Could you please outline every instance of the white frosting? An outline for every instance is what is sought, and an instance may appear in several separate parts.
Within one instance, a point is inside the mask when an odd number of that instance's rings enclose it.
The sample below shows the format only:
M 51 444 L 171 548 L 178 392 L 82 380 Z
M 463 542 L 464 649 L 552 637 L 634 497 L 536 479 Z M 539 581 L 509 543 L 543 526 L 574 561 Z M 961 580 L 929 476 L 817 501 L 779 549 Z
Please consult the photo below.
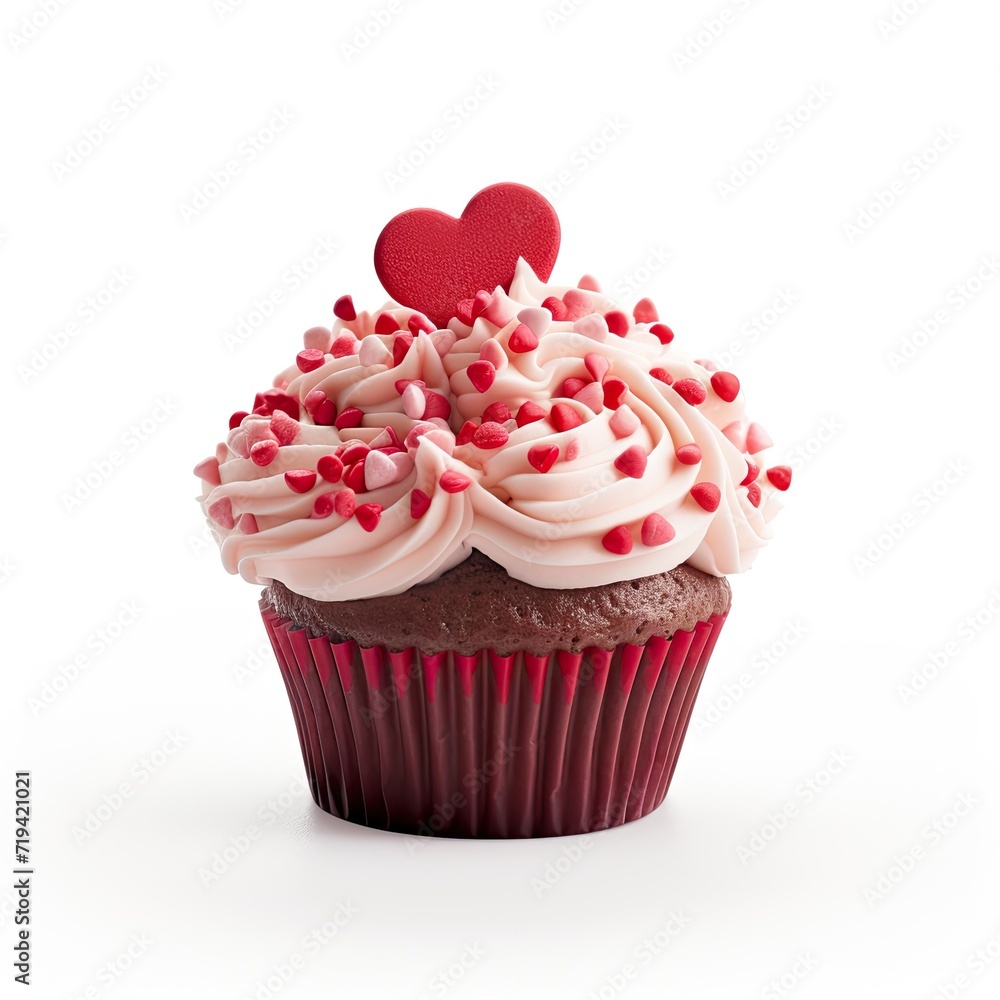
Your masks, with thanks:
M 346 600 L 397 593 L 438 576 L 477 548 L 519 579 L 543 588 L 579 588 L 644 577 L 687 563 L 715 576 L 745 571 L 770 535 L 769 523 L 780 506 L 760 456 L 745 452 L 748 427 L 742 391 L 728 403 L 711 388 L 712 371 L 649 332 L 649 324 L 631 322 L 626 336 L 608 333 L 602 317 L 618 307 L 599 293 L 575 291 L 569 298 L 578 311 L 585 294 L 591 301 L 589 316 L 553 322 L 540 304 L 571 289 L 541 283 L 522 260 L 508 296 L 500 288 L 471 328 L 455 318 L 447 331 L 417 334 L 399 365 L 392 367 L 393 334 L 374 334 L 375 314 L 337 324 L 323 350 L 348 331 L 360 339 L 354 353 L 337 359 L 327 352 L 319 368 L 304 374 L 294 365 L 274 382 L 302 407 L 297 427 L 280 417 L 279 434 L 295 433 L 266 467 L 240 456 L 256 441 L 274 436 L 268 415 L 248 415 L 219 450 L 219 484 L 205 479 L 205 511 L 228 497 L 236 524 L 231 529 L 210 516 L 227 569 L 257 584 L 277 579 L 299 594 L 322 600 Z M 402 442 L 420 422 L 418 390 L 397 391 L 397 381 L 416 380 L 451 403 L 450 416 L 392 456 L 399 479 L 357 494 L 357 504 L 374 503 L 384 508 L 374 530 L 368 532 L 356 516 L 312 516 L 316 498 L 346 487 L 321 478 L 305 494 L 293 491 L 283 477 L 288 470 L 315 470 L 320 459 L 352 441 L 387 443 L 383 429 L 390 426 Z M 547 418 L 522 425 L 507 420 L 508 442 L 492 450 L 454 442 L 466 419 L 478 423 L 487 405 L 503 402 L 513 414 L 529 399 L 548 411 L 558 402 L 582 416 L 579 426 L 559 432 Z M 583 360 L 589 353 L 606 359 L 609 377 L 626 382 L 625 412 L 602 405 L 600 383 L 575 400 L 558 395 L 566 378 L 594 381 Z M 306 396 L 319 388 L 340 412 L 354 406 L 364 411 L 363 426 L 341 430 L 314 424 L 306 411 Z M 674 380 L 695 379 L 708 389 L 705 401 L 695 406 L 649 371 L 663 368 Z M 641 541 L 642 524 L 651 513 L 663 516 L 675 533 L 665 544 L 647 545 Z M 613 462 L 633 445 L 648 453 L 640 479 L 622 473 Z M 482 357 L 496 365 L 495 380 L 483 393 L 476 389 L 466 369 Z M 519 354 L 507 342 L 522 320 L 535 329 L 539 347 Z M 544 473 L 528 462 L 529 450 L 541 444 L 559 448 L 559 459 Z M 717 510 L 705 510 L 690 493 L 697 483 L 715 484 L 722 493 Z M 608 551 L 601 539 L 622 525 L 634 540 L 630 552 Z M 438 481 L 448 469 L 470 479 L 470 487 L 448 493 Z M 431 497 L 425 514 L 411 517 L 411 492 L 415 487 Z M 681 464 L 675 450 L 696 443 L 703 457 L 697 465 Z M 395 473 L 380 457 L 371 463 L 372 479 L 381 482 Z M 405 330 L 413 311 L 391 304 L 385 308 Z M 761 471 L 754 485 L 743 486 L 750 457 Z M 252 513 L 258 531 L 247 534 L 240 516 Z M 750 446 L 768 441 L 755 424 Z M 306 344 L 314 348 L 324 337 L 311 330 Z M 622 427 L 638 423 L 633 432 L 621 437 Z

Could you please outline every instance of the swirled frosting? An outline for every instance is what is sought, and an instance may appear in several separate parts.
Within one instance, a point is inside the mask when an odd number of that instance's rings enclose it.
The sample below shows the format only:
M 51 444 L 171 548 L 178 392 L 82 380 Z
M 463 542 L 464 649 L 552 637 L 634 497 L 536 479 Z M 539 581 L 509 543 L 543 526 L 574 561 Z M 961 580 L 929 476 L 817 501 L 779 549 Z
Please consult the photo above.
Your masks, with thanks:
M 597 586 L 669 571 L 683 562 L 716 576 L 745 571 L 771 534 L 769 525 L 791 474 L 784 466 L 767 468 L 763 454 L 771 443 L 763 429 L 746 418 L 743 393 L 735 376 L 682 352 L 648 300 L 638 303 L 629 317 L 585 279 L 579 288 L 542 284 L 522 260 L 508 293 L 500 288 L 460 304 L 447 329 L 436 329 L 423 315 L 392 303 L 373 314 L 356 312 L 348 297 L 338 301 L 336 325 L 306 331 L 303 351 L 268 391 L 258 394 L 251 412 L 233 414 L 227 439 L 195 471 L 203 480 L 203 505 L 228 570 L 260 585 L 275 580 L 304 597 L 337 602 L 398 593 L 437 577 L 478 549 L 516 578 L 545 589 Z

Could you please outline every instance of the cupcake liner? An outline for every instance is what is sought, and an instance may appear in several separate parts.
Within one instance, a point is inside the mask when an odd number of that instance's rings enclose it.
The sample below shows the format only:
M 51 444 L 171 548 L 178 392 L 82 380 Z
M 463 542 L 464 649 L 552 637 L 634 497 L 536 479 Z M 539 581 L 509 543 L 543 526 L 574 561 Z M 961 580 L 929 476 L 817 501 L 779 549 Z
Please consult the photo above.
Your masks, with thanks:
M 715 615 L 693 629 L 638 645 L 622 644 L 612 650 L 588 649 L 578 655 L 561 650 L 544 657 L 521 652 L 504 657 L 488 650 L 477 654 L 401 652 L 314 636 L 261 601 L 261 613 L 287 688 L 312 796 L 322 809 L 348 821 L 396 832 L 457 837 L 517 838 L 581 834 L 637 820 L 663 803 L 673 775 L 701 681 L 726 615 Z

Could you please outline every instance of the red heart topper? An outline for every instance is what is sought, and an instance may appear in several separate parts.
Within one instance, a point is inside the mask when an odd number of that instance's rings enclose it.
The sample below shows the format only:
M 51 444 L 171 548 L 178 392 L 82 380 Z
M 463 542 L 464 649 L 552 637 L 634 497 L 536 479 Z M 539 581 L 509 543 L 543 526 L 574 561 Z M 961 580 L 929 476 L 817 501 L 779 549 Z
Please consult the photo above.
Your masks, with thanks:
M 550 278 L 560 244 L 560 224 L 554 208 L 541 194 L 523 185 L 503 182 L 483 189 L 471 199 L 459 219 L 432 209 L 413 209 L 396 216 L 381 232 L 375 248 L 375 266 L 379 279 L 391 297 L 401 304 L 422 312 L 440 328 L 455 315 L 458 302 L 474 298 L 479 290 L 493 291 L 498 285 L 509 291 L 518 258 L 523 257 L 542 281 Z

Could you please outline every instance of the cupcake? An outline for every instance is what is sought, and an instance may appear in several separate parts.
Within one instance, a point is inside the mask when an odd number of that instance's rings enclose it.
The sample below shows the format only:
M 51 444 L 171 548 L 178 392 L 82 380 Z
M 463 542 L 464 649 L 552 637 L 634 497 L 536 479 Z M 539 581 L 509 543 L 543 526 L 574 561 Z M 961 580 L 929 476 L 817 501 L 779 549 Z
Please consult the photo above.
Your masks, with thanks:
M 770 437 L 747 417 L 738 377 L 684 353 L 648 298 L 623 311 L 587 276 L 575 286 L 550 284 L 561 232 L 555 212 L 542 196 L 521 185 L 499 184 L 479 192 L 459 219 L 421 208 L 395 217 L 376 243 L 375 269 L 393 301 L 373 313 L 357 311 L 349 295 L 336 300 L 334 325 L 309 328 L 294 362 L 229 421 L 228 437 L 195 471 L 203 480 L 201 501 L 227 569 L 264 588 L 259 608 L 287 689 L 312 795 L 320 808 L 351 822 L 392 831 L 467 837 L 522 837 L 579 834 L 625 823 L 653 811 L 666 795 L 705 669 L 731 605 L 727 574 L 745 571 L 766 540 L 791 470 L 765 462 Z

